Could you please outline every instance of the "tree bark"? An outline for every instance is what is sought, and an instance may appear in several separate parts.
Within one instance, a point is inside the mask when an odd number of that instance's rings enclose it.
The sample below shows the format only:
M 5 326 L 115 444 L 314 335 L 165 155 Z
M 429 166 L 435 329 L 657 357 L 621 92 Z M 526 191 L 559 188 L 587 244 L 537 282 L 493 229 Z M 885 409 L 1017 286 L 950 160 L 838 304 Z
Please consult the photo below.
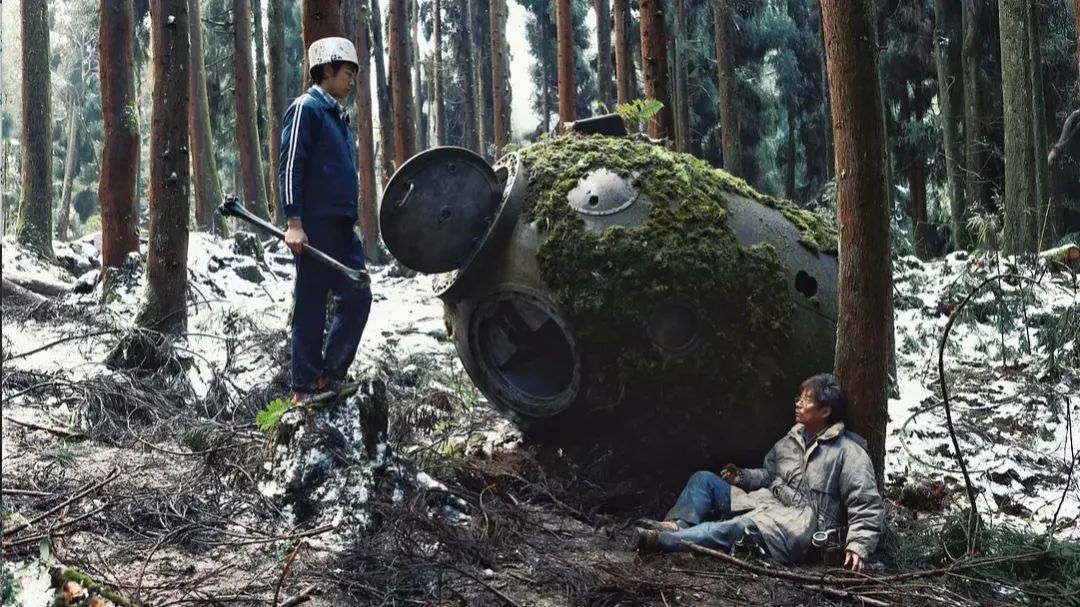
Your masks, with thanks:
M 411 124 L 412 112 L 411 83 L 408 47 L 407 10 L 406 0 L 389 0 L 389 55 L 394 127 L 394 143 L 396 167 L 399 167 L 414 154 L 415 146 L 414 128 Z
M 478 135 L 476 109 L 476 91 L 474 82 L 476 74 L 473 63 L 475 59 L 471 46 L 471 35 L 462 28 L 458 28 L 456 46 L 459 67 L 461 75 L 464 106 L 462 110 L 463 138 L 463 146 L 479 153 L 481 149 L 481 145 Z M 463 13 L 468 16 L 471 12 L 469 8 L 472 0 L 460 0 L 463 4 Z
M 235 93 L 237 142 L 241 163 L 245 206 L 259 217 L 270 220 L 265 189 L 265 177 L 263 171 L 257 124 L 251 48 L 252 31 L 249 0 L 232 0 L 232 7 L 234 23 L 234 52 L 236 79 Z
M 272 216 L 276 224 L 280 225 L 284 224 L 277 176 L 280 158 L 282 122 L 287 103 L 284 51 L 285 40 L 284 35 L 284 0 L 267 0 L 267 38 L 268 64 L 267 100 L 270 178 L 271 204 Z
M 963 2 L 962 24 L 963 34 L 962 52 L 964 100 L 965 190 L 965 200 L 969 214 L 975 210 L 984 212 L 990 209 L 988 184 L 984 177 L 988 155 L 988 144 L 986 140 L 985 98 L 986 92 L 981 85 L 980 67 L 982 60 L 984 34 L 980 25 L 981 12 L 986 10 L 980 1 Z
M 676 33 L 672 41 L 674 53 L 673 71 L 675 75 L 675 84 L 673 88 L 675 102 L 676 150 L 683 152 L 690 152 L 689 88 L 688 80 L 686 43 L 688 39 L 685 0 L 676 0 L 676 10 L 675 21 Z
M 575 64 L 573 37 L 573 20 L 572 9 L 570 0 L 556 0 L 557 56 L 559 118 L 563 129 L 567 123 L 576 121 L 576 96 L 574 68 Z
M 1034 133 L 1031 124 L 1033 113 L 1033 92 L 1028 27 L 1028 0 L 1001 0 L 999 18 L 1001 53 L 1003 105 L 1004 116 L 1005 188 L 1004 253 L 1011 255 L 1035 252 L 1037 233 L 1036 229 L 1037 201 Z
M 506 0 L 491 0 L 490 7 L 492 62 L 493 121 L 495 154 L 496 158 L 501 156 L 508 142 L 509 112 L 509 106 L 507 97 L 508 81 L 508 70 L 505 27 L 507 16 Z M 608 0 L 597 0 L 604 3 Z
M 487 157 L 487 144 L 488 140 L 487 125 L 486 99 L 484 83 L 483 54 L 480 47 L 481 43 L 477 33 L 478 9 L 475 3 L 478 0 L 466 0 L 467 30 L 469 41 L 470 64 L 474 71 L 473 76 L 474 90 L 473 97 L 478 146 L 477 150 L 482 156 Z
M 356 122 L 358 133 L 358 163 L 360 186 L 360 225 L 365 257 L 372 262 L 381 262 L 381 251 L 379 246 L 378 197 L 375 170 L 374 135 L 372 121 L 373 114 L 370 90 L 371 58 L 371 49 L 369 28 L 373 25 L 370 21 L 370 4 L 379 0 L 362 0 L 357 11 L 356 46 L 360 63 L 356 81 L 363 84 L 356 87 L 356 101 L 357 113 Z
M 268 127 L 266 98 L 267 84 L 266 60 L 263 23 L 262 0 L 250 0 L 254 35 L 255 49 L 254 65 L 257 85 L 256 91 L 257 119 L 257 129 L 259 137 L 259 145 L 260 157 L 262 152 L 268 150 Z M 270 179 L 269 174 L 264 171 L 264 192 L 270 192 L 269 182 L 275 179 Z
M 433 0 L 433 32 L 432 67 L 433 91 L 433 109 L 432 113 L 434 126 L 435 143 L 438 147 L 446 144 L 445 129 L 443 79 L 442 74 L 443 69 L 442 58 L 442 25 L 441 0 Z
M 138 218 L 136 195 L 140 135 L 134 72 L 134 42 L 135 20 L 132 0 L 101 0 L 99 20 L 99 62 L 104 138 L 98 196 L 102 222 L 102 268 L 121 267 L 130 252 L 139 251 L 137 227 Z
M 1074 0 L 1074 11 L 1076 22 L 1077 53 L 1077 62 L 1078 74 L 1080 74 L 1080 0 Z M 1078 96 L 1080 96 L 1080 81 L 1078 83 Z
M 345 35 L 341 6 L 341 0 L 302 0 L 301 20 L 302 34 L 304 42 L 304 78 L 307 88 L 313 84 L 308 63 L 307 50 L 314 41 L 327 37 L 341 37 Z
M 663 6 L 664 0 L 640 0 L 639 5 L 642 70 L 645 83 L 645 98 L 658 100 L 663 106 L 649 122 L 648 133 L 652 139 L 661 139 L 674 135 L 674 116 L 668 86 L 667 36 Z
M 733 175 L 739 176 L 743 175 L 741 145 L 738 116 L 736 109 L 734 71 L 734 45 L 732 33 L 732 17 L 728 0 L 714 0 L 714 31 L 718 70 L 718 83 L 720 99 L 720 113 L 723 159 L 723 168 Z
M 632 78 L 635 68 L 630 49 L 631 34 L 629 30 L 629 0 L 614 0 L 614 33 L 616 76 L 616 102 L 620 105 L 630 102 L 636 95 L 632 85 Z
M 550 115 L 551 117 L 551 109 L 549 105 L 550 94 L 549 83 L 549 77 L 550 69 L 547 58 L 547 53 L 541 53 L 539 58 L 541 74 L 541 115 L 543 131 L 546 135 L 551 132 Z M 544 40 L 548 39 L 547 25 L 549 21 L 546 14 L 537 15 L 537 19 L 540 23 L 541 32 L 541 36 Z
M 1041 48 L 1040 18 L 1037 0 L 1028 0 L 1028 33 L 1032 111 L 1030 123 L 1033 141 L 1033 159 L 1035 174 L 1035 221 L 1036 251 L 1040 250 L 1046 242 L 1056 242 L 1058 236 L 1057 223 L 1054 219 L 1053 204 L 1051 197 L 1050 177 L 1046 153 L 1049 147 L 1047 131 L 1047 120 Z
M 796 118 L 794 109 L 788 109 L 788 135 L 786 144 L 785 161 L 785 196 L 790 200 L 794 200 L 796 195 L 796 137 Z
M 421 75 L 422 63 L 420 49 L 420 27 L 419 0 L 409 0 L 410 12 L 410 34 L 409 38 L 410 62 L 412 73 L 413 98 L 412 109 L 412 121 L 416 131 L 415 139 L 416 145 L 421 150 L 427 148 L 426 137 L 427 130 L 424 123 L 424 118 L 422 110 L 424 102 L 424 94 Z
M 224 219 L 212 209 L 223 200 L 215 158 L 210 118 L 204 56 L 200 5 L 199 0 L 188 0 L 191 56 L 189 91 L 188 125 L 195 190 L 195 219 L 197 228 L 218 233 L 224 233 Z
M 187 118 L 190 55 L 187 0 L 151 0 L 151 42 L 153 58 L 154 89 L 151 124 L 150 217 L 146 286 L 137 319 L 138 326 L 168 333 L 180 333 L 186 328 L 188 223 L 189 209 L 189 172 Z
M 48 14 L 46 0 L 22 0 L 21 30 L 22 40 L 22 175 L 21 194 L 16 227 L 16 242 L 48 258 L 53 257 L 52 240 L 52 201 L 53 197 L 51 144 L 52 140 L 50 86 L 51 71 Z
M 892 295 L 889 210 L 886 195 L 885 144 L 875 41 L 873 3 L 867 0 L 840 0 L 822 3 L 835 147 L 840 247 L 838 316 L 835 372 L 849 400 L 848 419 L 850 428 L 867 439 L 869 452 L 879 479 L 883 477 L 886 420 L 886 391 L 889 362 Z
M 947 184 L 954 246 L 959 250 L 969 249 L 972 243 L 967 230 L 965 196 L 963 185 L 963 142 L 961 134 L 961 122 L 963 115 L 962 60 L 961 49 L 962 32 L 961 15 L 962 7 L 951 0 L 935 0 L 935 55 L 937 71 L 941 129 L 943 134 L 943 146 L 946 165 Z
M 597 92 L 599 101 L 610 111 L 614 111 L 613 99 L 611 92 L 612 79 L 611 60 L 612 53 L 611 44 L 611 25 L 610 0 L 592 0 L 597 20 L 597 71 L 598 79 Z
M 62 241 L 67 241 L 69 237 L 70 217 L 70 210 L 73 182 L 78 172 L 77 148 L 79 129 L 79 123 L 81 119 L 81 104 L 82 88 L 80 79 L 80 83 L 76 90 L 71 91 L 69 103 L 67 130 L 67 142 L 61 198 L 61 209 L 59 215 L 57 238 Z M 76 68 L 80 77 L 82 71 Z
M 387 73 L 384 59 L 383 24 L 379 2 L 373 0 L 370 4 L 371 14 L 370 27 L 369 31 L 372 38 L 376 77 L 376 89 L 379 107 L 380 131 L 380 136 L 382 155 L 382 181 L 384 187 L 394 172 L 394 143 L 391 95 L 390 88 L 387 82 Z

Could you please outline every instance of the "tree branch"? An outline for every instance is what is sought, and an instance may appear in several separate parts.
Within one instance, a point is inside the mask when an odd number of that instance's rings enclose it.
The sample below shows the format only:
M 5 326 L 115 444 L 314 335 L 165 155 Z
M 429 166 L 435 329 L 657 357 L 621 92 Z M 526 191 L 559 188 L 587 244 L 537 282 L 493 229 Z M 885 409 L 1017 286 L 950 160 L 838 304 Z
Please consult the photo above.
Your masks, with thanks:
M 1052 167 L 1065 150 L 1073 137 L 1080 129 L 1080 109 L 1072 112 L 1068 117 L 1063 125 L 1059 140 L 1053 144 L 1048 153 L 1048 164 Z

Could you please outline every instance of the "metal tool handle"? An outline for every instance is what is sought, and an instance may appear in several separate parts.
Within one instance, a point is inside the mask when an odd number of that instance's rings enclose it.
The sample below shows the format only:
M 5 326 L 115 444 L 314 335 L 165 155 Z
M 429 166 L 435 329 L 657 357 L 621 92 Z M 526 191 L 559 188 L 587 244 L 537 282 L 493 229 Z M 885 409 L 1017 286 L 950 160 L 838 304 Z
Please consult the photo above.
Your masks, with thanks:
M 246 209 L 240 204 L 236 196 L 229 195 L 218 209 L 219 213 L 224 216 L 230 216 L 239 218 L 272 235 L 284 241 L 286 233 L 276 226 L 257 216 Z M 350 268 L 318 249 L 304 242 L 302 246 L 302 251 L 340 272 L 360 287 L 366 286 L 369 282 L 367 271 Z

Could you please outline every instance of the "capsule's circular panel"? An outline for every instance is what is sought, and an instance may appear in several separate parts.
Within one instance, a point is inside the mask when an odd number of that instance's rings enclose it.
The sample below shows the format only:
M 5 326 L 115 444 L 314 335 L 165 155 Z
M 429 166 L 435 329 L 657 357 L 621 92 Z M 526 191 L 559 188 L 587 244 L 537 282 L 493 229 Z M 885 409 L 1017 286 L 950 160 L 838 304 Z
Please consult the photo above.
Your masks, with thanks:
M 477 248 L 493 221 L 502 199 L 502 188 L 491 166 L 480 156 L 464 148 L 438 147 L 424 151 L 410 159 L 398 169 L 385 189 L 380 212 L 380 225 L 384 242 L 392 255 L 406 267 L 424 273 L 441 273 L 461 268 Z

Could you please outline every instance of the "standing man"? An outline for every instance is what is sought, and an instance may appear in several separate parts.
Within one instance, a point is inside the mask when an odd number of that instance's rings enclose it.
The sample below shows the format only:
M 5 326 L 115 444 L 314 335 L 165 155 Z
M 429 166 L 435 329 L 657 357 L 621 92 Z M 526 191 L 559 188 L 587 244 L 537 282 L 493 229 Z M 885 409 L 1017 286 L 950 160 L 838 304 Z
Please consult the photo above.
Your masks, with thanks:
M 349 115 L 341 102 L 353 88 L 359 61 L 353 43 L 344 38 L 330 37 L 314 41 L 308 52 L 310 72 L 315 84 L 291 104 L 284 117 L 278 179 L 281 202 L 288 225 L 285 241 L 296 257 L 295 303 L 291 329 L 291 369 L 295 402 L 320 391 L 341 390 L 367 322 L 372 299 L 370 288 L 356 289 L 336 271 L 301 252 L 304 242 L 321 250 L 351 268 L 364 269 L 363 245 L 353 229 L 358 219 L 358 180 L 355 139 L 349 125 Z M 328 293 L 334 294 L 334 319 L 324 342 Z

